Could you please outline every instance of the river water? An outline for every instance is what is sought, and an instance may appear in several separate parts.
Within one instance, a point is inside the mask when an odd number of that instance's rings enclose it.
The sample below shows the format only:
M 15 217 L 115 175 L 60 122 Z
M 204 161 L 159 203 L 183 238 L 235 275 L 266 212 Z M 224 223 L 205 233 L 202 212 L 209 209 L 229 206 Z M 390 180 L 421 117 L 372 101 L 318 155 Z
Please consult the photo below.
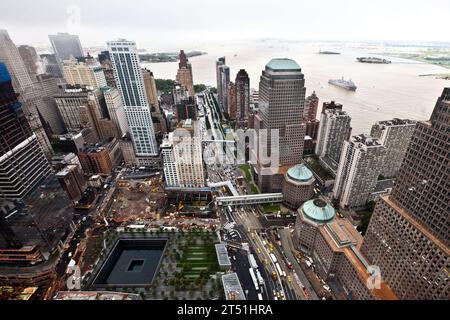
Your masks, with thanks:
M 215 60 L 221 56 L 226 56 L 227 64 L 230 68 L 232 82 L 240 68 L 246 69 L 250 77 L 251 87 L 258 90 L 260 76 L 265 65 L 273 58 L 290 58 L 296 60 L 301 67 L 306 79 L 307 95 L 315 91 L 321 102 L 334 100 L 342 104 L 344 108 L 352 117 L 353 134 L 370 133 L 370 129 L 375 121 L 390 119 L 394 117 L 418 120 L 428 120 L 437 100 L 445 86 L 450 86 L 450 81 L 431 77 L 424 77 L 418 76 L 424 74 L 449 73 L 449 70 L 442 67 L 399 58 L 392 58 L 374 54 L 370 50 L 344 46 L 328 47 L 313 43 L 275 43 L 269 42 L 264 42 L 234 45 L 203 47 L 199 50 L 208 52 L 208 54 L 190 59 L 193 70 L 194 84 L 202 83 L 208 85 L 216 86 Z M 142 65 L 153 71 L 156 78 L 175 79 L 178 63 L 145 63 Z M 356 92 L 351 92 L 328 84 L 328 79 L 337 79 L 342 77 L 353 80 L 358 88 Z M 356 62 L 356 58 L 362 56 L 375 56 L 390 59 L 393 64 L 368 64 Z M 342 55 L 325 55 L 317 54 L 321 49 L 339 51 Z

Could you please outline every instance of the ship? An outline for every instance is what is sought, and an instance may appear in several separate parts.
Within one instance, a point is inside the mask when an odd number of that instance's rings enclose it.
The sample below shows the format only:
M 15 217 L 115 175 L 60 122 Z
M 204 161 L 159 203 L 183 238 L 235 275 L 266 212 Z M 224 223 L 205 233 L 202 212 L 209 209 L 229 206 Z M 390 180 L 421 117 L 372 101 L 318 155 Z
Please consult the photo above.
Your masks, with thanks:
M 329 80 L 329 84 L 344 88 L 350 91 L 356 91 L 357 87 L 353 81 L 351 80 L 346 80 L 343 78 L 341 79 L 333 80 Z
M 328 51 L 324 51 L 320 50 L 318 53 L 318 54 L 333 55 L 338 55 L 342 54 L 340 52 Z
M 384 59 L 373 57 L 360 57 L 356 59 L 358 60 L 356 61 L 363 63 L 367 63 L 384 64 L 388 64 L 392 63 L 391 61 Z

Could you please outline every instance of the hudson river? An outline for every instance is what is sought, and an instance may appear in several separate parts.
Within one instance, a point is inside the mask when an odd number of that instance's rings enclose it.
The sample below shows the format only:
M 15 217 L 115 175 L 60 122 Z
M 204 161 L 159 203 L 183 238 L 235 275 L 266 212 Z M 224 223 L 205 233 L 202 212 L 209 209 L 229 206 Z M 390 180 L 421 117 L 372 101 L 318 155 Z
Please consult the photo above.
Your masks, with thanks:
M 230 77 L 233 82 L 240 68 L 246 69 L 250 77 L 251 87 L 258 90 L 260 76 L 265 65 L 271 58 L 290 58 L 295 60 L 301 67 L 306 79 L 307 96 L 315 90 L 320 100 L 319 115 L 322 102 L 334 100 L 342 104 L 352 118 L 353 134 L 370 133 L 370 129 L 375 121 L 390 119 L 394 117 L 418 120 L 428 120 L 437 100 L 445 86 L 450 86 L 450 81 L 428 77 L 418 76 L 425 74 L 450 73 L 448 69 L 441 67 L 403 59 L 379 56 L 374 54 L 369 50 L 351 48 L 343 46 L 337 47 L 321 46 L 311 43 L 288 43 L 278 44 L 260 42 L 256 44 L 243 44 L 239 46 L 218 46 L 210 48 L 206 47 L 191 49 L 205 51 L 207 55 L 190 58 L 193 70 L 194 83 L 216 86 L 215 62 L 218 57 L 225 56 L 227 64 L 230 68 Z M 152 70 L 156 78 L 175 79 L 178 63 L 146 63 L 142 65 Z M 328 84 L 328 79 L 337 79 L 342 77 L 353 80 L 358 88 L 356 92 L 351 92 Z M 393 64 L 369 64 L 356 62 L 356 58 L 362 56 L 376 56 L 391 60 Z M 338 51 L 342 55 L 329 55 L 317 54 L 320 49 Z

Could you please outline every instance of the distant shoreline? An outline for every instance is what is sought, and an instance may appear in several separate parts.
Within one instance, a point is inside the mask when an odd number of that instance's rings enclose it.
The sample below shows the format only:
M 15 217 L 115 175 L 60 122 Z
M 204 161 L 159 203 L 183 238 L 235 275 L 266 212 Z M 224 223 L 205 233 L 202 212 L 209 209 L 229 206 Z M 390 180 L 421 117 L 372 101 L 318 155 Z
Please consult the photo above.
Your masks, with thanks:
M 175 62 L 179 62 L 179 58 L 178 53 L 140 53 L 139 56 L 141 62 L 146 63 L 160 63 Z M 206 52 L 197 51 L 193 51 L 191 52 L 187 52 L 186 55 L 187 58 L 192 58 L 205 55 L 208 53 Z

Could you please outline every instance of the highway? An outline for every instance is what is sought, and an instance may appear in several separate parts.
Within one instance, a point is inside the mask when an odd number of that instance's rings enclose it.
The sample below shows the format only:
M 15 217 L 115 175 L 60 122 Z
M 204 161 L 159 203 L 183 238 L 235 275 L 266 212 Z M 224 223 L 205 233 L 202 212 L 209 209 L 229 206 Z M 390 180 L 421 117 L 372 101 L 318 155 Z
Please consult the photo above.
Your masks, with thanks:
M 238 248 L 247 242 L 249 252 L 246 254 L 253 254 L 258 264 L 262 276 L 265 282 L 263 296 L 271 300 L 276 299 L 296 300 L 311 299 L 318 299 L 314 294 L 305 294 L 303 286 L 309 291 L 311 286 L 305 276 L 292 253 L 293 244 L 289 233 L 281 232 L 281 242 L 285 247 L 280 247 L 276 241 L 270 237 L 266 228 L 271 226 L 271 222 L 264 218 L 259 209 L 254 206 L 242 206 L 232 208 L 232 212 L 227 213 L 228 209 L 218 210 L 222 215 L 222 229 L 226 224 L 229 229 L 226 233 L 227 242 Z M 216 183 L 230 181 L 242 196 L 247 194 L 237 181 L 237 177 L 243 175 L 235 163 L 235 156 L 227 143 L 227 161 L 219 166 L 207 166 L 209 183 Z M 203 109 L 205 117 L 199 117 L 205 129 L 206 123 L 205 116 L 210 120 L 212 138 L 205 135 L 203 139 L 226 140 L 221 126 L 221 122 L 210 93 L 205 91 L 203 102 L 199 106 Z M 270 256 L 271 254 L 275 256 L 283 273 L 281 277 L 275 265 Z M 244 274 L 243 286 L 248 285 L 248 275 Z M 219 188 L 216 195 L 221 196 L 227 195 Z M 292 263 L 292 269 L 288 269 L 288 263 Z M 244 264 L 240 261 L 237 265 Z M 235 231 L 239 236 L 234 235 Z

